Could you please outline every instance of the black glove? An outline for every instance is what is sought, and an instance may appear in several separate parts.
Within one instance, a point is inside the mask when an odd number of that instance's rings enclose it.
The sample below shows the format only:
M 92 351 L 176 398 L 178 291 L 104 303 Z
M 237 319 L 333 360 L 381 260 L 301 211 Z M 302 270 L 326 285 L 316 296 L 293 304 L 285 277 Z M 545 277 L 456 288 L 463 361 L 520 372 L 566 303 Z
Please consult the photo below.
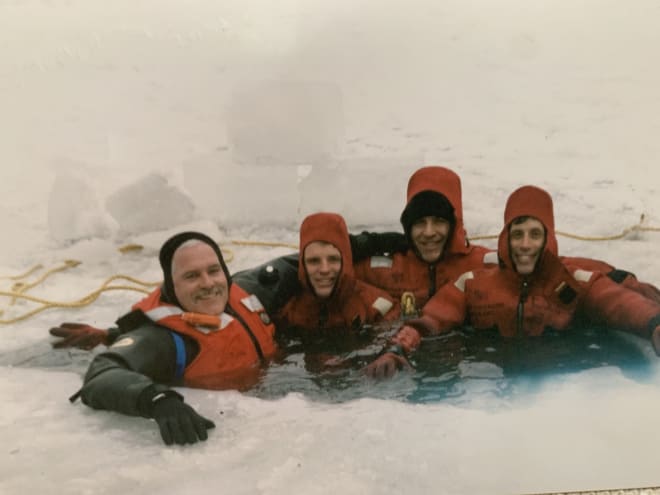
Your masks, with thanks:
M 190 406 L 186 404 L 176 395 L 166 395 L 160 394 L 155 397 L 152 412 L 152 416 L 159 425 L 161 436 L 166 445 L 170 445 L 174 443 L 181 445 L 188 443 L 192 444 L 200 440 L 205 440 L 209 437 L 206 430 L 216 427 L 212 421 L 201 416 Z
M 404 234 L 394 232 L 380 233 L 372 233 L 365 231 L 358 235 L 349 235 L 352 254 L 354 262 L 360 261 L 371 256 L 381 255 L 387 253 L 391 254 L 399 252 L 404 252 L 410 247 Z

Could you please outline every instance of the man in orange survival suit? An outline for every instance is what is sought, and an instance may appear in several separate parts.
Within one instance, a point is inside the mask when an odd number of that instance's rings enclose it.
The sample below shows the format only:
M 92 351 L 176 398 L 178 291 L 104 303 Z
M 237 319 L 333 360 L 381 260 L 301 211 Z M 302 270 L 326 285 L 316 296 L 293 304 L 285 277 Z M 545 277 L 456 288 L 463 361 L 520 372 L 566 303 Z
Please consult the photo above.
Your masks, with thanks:
M 217 244 L 206 235 L 196 232 L 185 232 L 174 236 L 165 242 L 160 251 L 159 259 L 164 275 L 163 285 L 133 307 L 133 311 L 124 317 L 123 326 L 133 329 L 119 338 L 108 350 L 94 358 L 86 374 L 80 395 L 84 403 L 92 408 L 111 410 L 125 414 L 154 418 L 158 423 L 163 442 L 185 444 L 207 439 L 207 429 L 215 427 L 213 422 L 203 417 L 183 401 L 183 396 L 163 384 L 179 384 L 207 388 L 247 388 L 256 382 L 261 366 L 275 353 L 274 328 L 257 298 L 248 294 L 233 283 Z
M 587 271 L 565 259 L 559 258 L 555 234 L 552 198 L 545 190 L 532 186 L 524 186 L 513 192 L 507 202 L 504 215 L 505 225 L 499 237 L 498 248 L 499 266 L 465 272 L 454 283 L 445 285 L 425 306 L 421 318 L 409 321 L 393 339 L 394 346 L 399 346 L 400 356 L 394 353 L 386 354 L 367 367 L 367 374 L 376 377 L 390 376 L 400 367 L 406 353 L 414 349 L 419 341 L 419 334 L 436 334 L 467 324 L 477 329 L 497 329 L 502 337 L 540 336 L 546 329 L 563 330 L 570 328 L 579 313 L 585 313 L 589 319 L 651 339 L 656 351 L 660 356 L 660 304 L 635 291 L 625 288 L 600 272 Z
M 484 247 L 469 244 L 463 222 L 461 183 L 459 176 L 448 168 L 437 166 L 426 166 L 415 171 L 409 179 L 407 190 L 407 203 L 401 216 L 401 221 L 405 234 L 388 233 L 384 234 L 364 232 L 351 238 L 353 247 L 359 252 L 353 256 L 360 259 L 355 265 L 356 277 L 388 291 L 392 297 L 399 299 L 406 291 L 414 295 L 417 308 L 421 308 L 428 299 L 447 282 L 453 282 L 460 274 L 473 269 L 497 264 L 497 254 Z M 632 273 L 616 268 L 600 260 L 572 257 L 563 259 L 586 270 L 601 271 L 616 282 L 639 293 L 660 304 L 660 290 L 650 284 L 638 281 Z M 385 251 L 389 251 L 389 256 L 376 256 Z
M 357 332 L 363 325 L 385 320 L 392 320 L 399 316 L 398 304 L 384 291 L 356 279 L 354 275 L 349 235 L 344 219 L 339 214 L 322 212 L 307 216 L 302 223 L 300 229 L 300 253 L 298 267 L 298 277 L 301 288 L 284 306 L 275 316 L 278 333 L 292 334 L 303 340 L 317 336 L 330 336 L 337 332 Z
M 416 307 L 420 308 L 440 288 L 447 283 L 454 280 L 463 272 L 480 267 L 489 260 L 484 258 L 489 251 L 486 247 L 470 245 L 467 240 L 463 220 L 461 185 L 459 176 L 447 168 L 436 166 L 419 168 L 410 178 L 407 187 L 407 203 L 400 220 L 410 247 L 406 251 L 393 253 L 388 256 L 373 256 L 356 264 L 355 269 L 356 277 L 383 289 L 398 300 L 406 292 L 414 294 Z M 491 264 L 497 261 L 492 257 Z

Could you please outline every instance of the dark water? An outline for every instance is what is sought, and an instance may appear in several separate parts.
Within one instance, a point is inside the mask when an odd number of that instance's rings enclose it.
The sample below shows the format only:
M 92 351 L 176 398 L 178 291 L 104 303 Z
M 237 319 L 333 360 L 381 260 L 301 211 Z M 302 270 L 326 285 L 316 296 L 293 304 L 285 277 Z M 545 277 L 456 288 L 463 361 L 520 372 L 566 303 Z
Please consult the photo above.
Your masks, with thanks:
M 391 379 L 373 380 L 363 374 L 362 369 L 376 358 L 396 330 L 395 326 L 390 328 L 372 329 L 357 335 L 347 334 L 331 339 L 324 338 L 303 343 L 294 339 L 285 344 L 286 356 L 266 370 L 260 383 L 245 394 L 266 399 L 276 399 L 291 393 L 298 393 L 311 400 L 329 403 L 338 403 L 363 398 L 391 399 L 413 403 L 433 403 L 470 404 L 483 399 L 501 399 L 505 401 L 535 393 L 544 382 L 586 370 L 608 366 L 616 367 L 626 377 L 640 383 L 649 382 L 653 377 L 658 361 L 649 343 L 623 332 L 594 329 L 549 334 L 542 337 L 508 341 L 487 332 L 456 331 L 439 337 L 424 340 L 412 360 L 414 371 L 401 372 Z M 53 350 L 48 342 L 41 342 L 25 348 L 0 354 L 0 366 L 32 367 L 76 372 L 82 377 L 95 354 L 104 350 L 101 346 L 92 352 L 75 349 Z
M 618 368 L 625 376 L 638 382 L 648 382 L 652 377 L 655 358 L 649 344 L 634 336 L 620 332 L 597 329 L 589 329 L 580 331 L 553 333 L 536 338 L 506 340 L 487 332 L 456 331 L 443 336 L 425 340 L 413 357 L 414 371 L 400 372 L 394 378 L 377 381 L 364 376 L 361 369 L 375 358 L 382 348 L 382 341 L 355 349 L 335 352 L 302 352 L 302 348 L 290 347 L 290 354 L 281 362 L 270 367 L 259 385 L 247 394 L 268 399 L 281 397 L 289 393 L 299 393 L 312 400 L 333 403 L 366 397 L 397 400 L 414 403 L 467 403 L 483 398 L 496 398 L 508 400 L 537 391 L 545 381 L 590 369 L 611 366 Z

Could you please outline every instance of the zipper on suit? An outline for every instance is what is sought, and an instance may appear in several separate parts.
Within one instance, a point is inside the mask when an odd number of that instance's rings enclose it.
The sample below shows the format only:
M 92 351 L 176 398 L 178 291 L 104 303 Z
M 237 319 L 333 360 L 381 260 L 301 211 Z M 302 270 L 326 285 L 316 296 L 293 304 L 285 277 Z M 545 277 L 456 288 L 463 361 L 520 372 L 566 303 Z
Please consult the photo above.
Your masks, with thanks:
M 526 301 L 528 295 L 529 287 L 529 283 L 526 278 L 522 280 L 519 300 L 517 308 L 517 318 L 516 333 L 517 337 L 522 337 L 524 332 L 523 326 L 524 316 L 524 305 Z
M 326 326 L 329 320 L 329 311 L 326 303 L 323 303 L 323 304 L 320 309 L 319 314 L 318 327 L 321 328 L 327 327 Z
M 428 266 L 429 284 L 429 289 L 428 296 L 429 300 L 435 293 L 436 291 L 436 264 L 432 264 Z

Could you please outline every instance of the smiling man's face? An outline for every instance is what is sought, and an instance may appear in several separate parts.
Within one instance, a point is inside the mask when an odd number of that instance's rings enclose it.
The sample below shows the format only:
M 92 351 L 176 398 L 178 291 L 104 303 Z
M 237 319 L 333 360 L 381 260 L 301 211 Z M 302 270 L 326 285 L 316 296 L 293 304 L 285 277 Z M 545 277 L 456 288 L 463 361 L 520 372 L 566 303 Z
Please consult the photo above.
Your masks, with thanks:
M 427 216 L 419 219 L 412 224 L 410 236 L 421 258 L 427 263 L 434 263 L 439 260 L 443 253 L 445 245 L 448 239 L 451 226 L 449 222 L 443 218 L 435 216 Z
M 324 299 L 329 297 L 332 293 L 341 271 L 342 265 L 341 251 L 332 244 L 324 242 L 315 241 L 310 243 L 305 247 L 303 256 L 304 266 L 309 282 L 317 297 Z
M 204 242 L 197 242 L 189 245 L 183 245 L 176 250 L 172 259 L 172 278 L 176 297 L 184 310 L 191 312 L 213 315 L 220 315 L 225 309 L 228 299 L 228 283 L 225 273 L 213 248 Z
M 523 275 L 527 275 L 533 272 L 544 247 L 545 241 L 545 229 L 542 223 L 536 218 L 530 217 L 519 223 L 512 223 L 509 228 L 509 240 L 511 259 L 518 273 Z

